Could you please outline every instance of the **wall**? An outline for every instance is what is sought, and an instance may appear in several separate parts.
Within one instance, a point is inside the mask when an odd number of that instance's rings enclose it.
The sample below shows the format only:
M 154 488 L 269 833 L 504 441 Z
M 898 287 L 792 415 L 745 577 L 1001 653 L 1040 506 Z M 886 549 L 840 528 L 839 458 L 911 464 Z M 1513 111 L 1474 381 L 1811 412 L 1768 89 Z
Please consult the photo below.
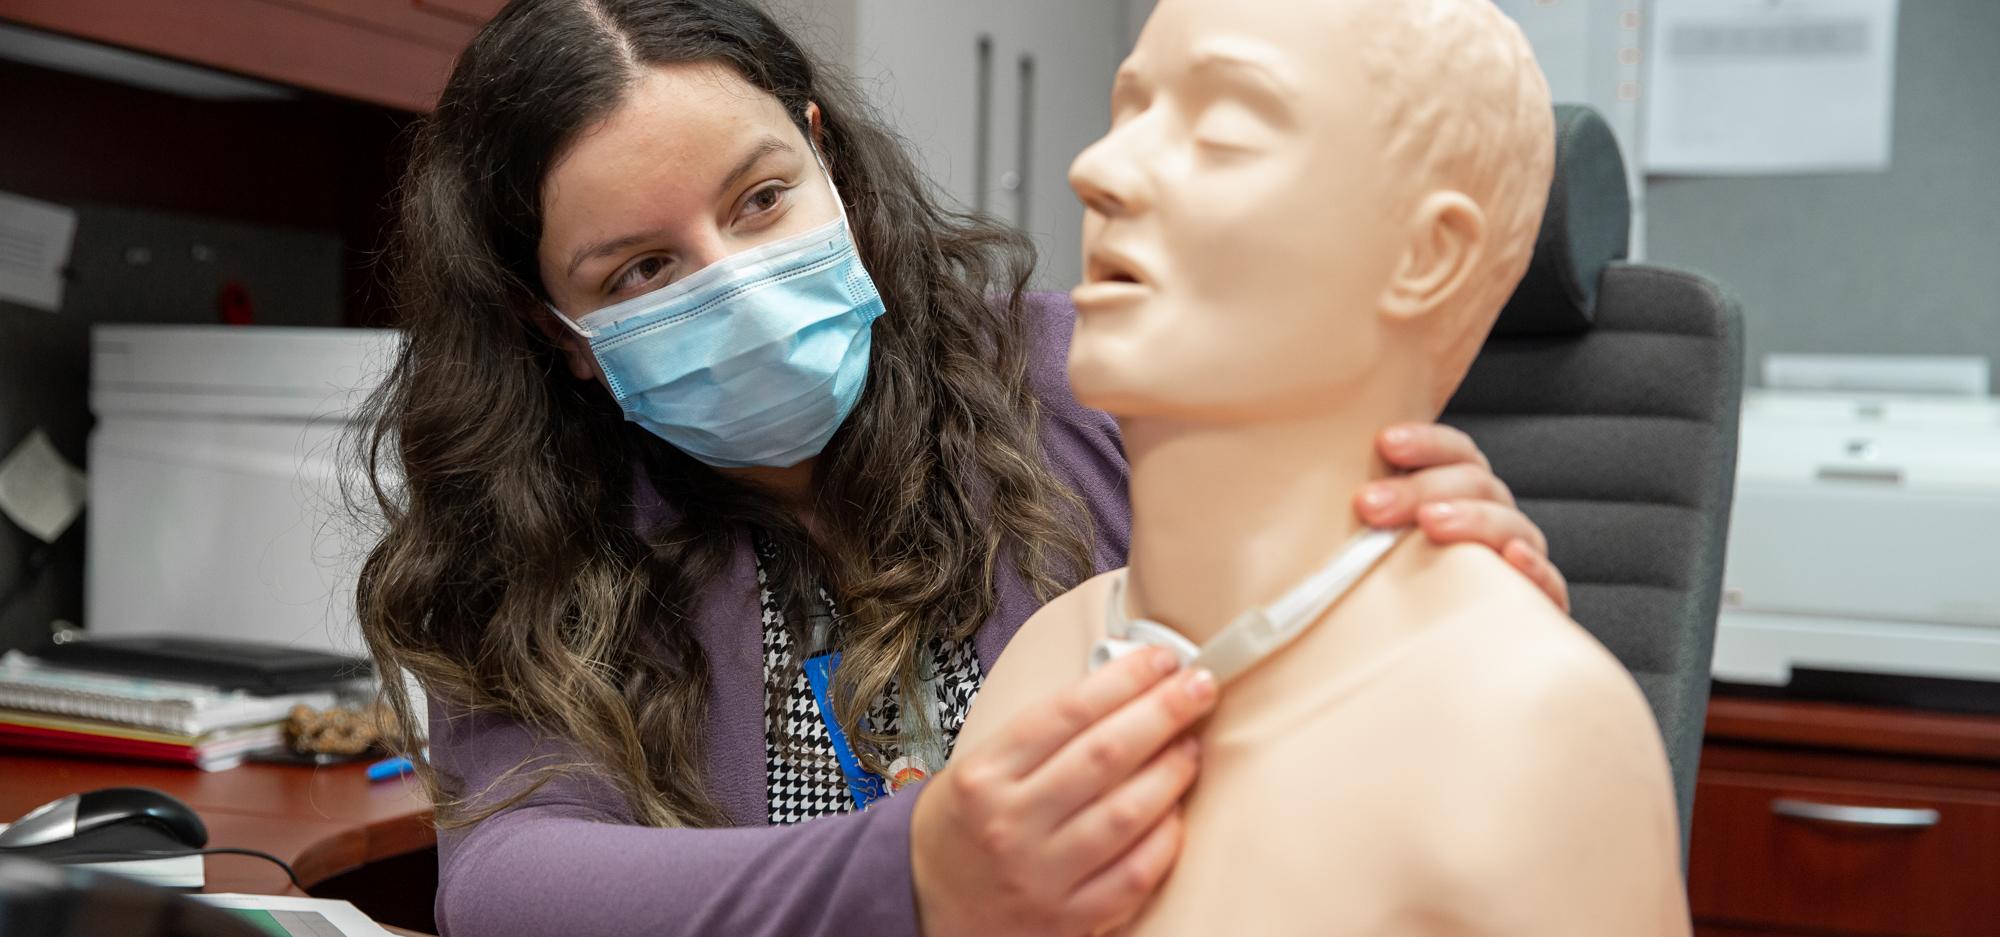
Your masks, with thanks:
M 1642 68 L 1637 53 L 1643 48 L 1644 0 L 1495 0 L 1499 8 L 1518 23 L 1532 46 L 1556 102 L 1587 104 L 1604 116 L 1626 156 L 1632 225 L 1629 255 L 1636 260 L 1645 258 L 1645 190 L 1642 170 L 1635 156 L 1642 146 L 1641 103 L 1638 92 Z
M 829 64 L 850 74 L 869 104 L 895 129 L 939 194 L 957 206 L 978 209 L 1031 235 L 1040 255 L 1033 287 L 1068 290 L 1081 278 L 1081 206 L 1067 184 L 1067 170 L 1077 153 L 1101 135 L 1109 122 L 1109 90 L 1113 73 L 1128 48 L 1127 32 L 1151 0 L 763 0 L 778 20 L 791 28 Z M 991 52 L 985 133 L 981 134 L 978 49 L 983 36 Z
M 1900 5 L 1891 169 L 1885 173 L 1782 177 L 1704 178 L 1651 177 L 1648 181 L 1649 259 L 1703 270 L 1743 300 L 1753 383 L 1763 355 L 1773 352 L 1978 354 L 2000 363 L 2000 123 L 2000 6 L 1990 0 L 1904 0 Z

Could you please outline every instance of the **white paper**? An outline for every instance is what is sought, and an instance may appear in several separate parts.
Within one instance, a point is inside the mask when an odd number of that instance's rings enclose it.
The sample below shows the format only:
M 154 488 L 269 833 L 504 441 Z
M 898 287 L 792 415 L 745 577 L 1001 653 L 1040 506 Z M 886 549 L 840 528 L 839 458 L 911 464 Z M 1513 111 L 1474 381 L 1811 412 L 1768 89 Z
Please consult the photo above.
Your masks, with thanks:
M 62 457 L 42 430 L 37 427 L 0 464 L 0 511 L 21 527 L 45 542 L 53 543 L 81 513 L 87 497 L 87 481 L 84 473 Z
M 60 309 L 64 290 L 63 273 L 69 261 L 77 221 L 75 212 L 61 206 L 0 191 L 0 301 L 9 301 L 53 312 Z
M 1713 175 L 1885 170 L 1890 162 L 1897 0 L 1655 0 L 1648 34 L 1650 73 L 1645 88 L 1645 166 L 1649 173 Z
M 347 901 L 291 897 L 236 894 L 192 895 L 195 900 L 220 908 L 267 912 L 293 937 L 390 937 L 389 933 Z

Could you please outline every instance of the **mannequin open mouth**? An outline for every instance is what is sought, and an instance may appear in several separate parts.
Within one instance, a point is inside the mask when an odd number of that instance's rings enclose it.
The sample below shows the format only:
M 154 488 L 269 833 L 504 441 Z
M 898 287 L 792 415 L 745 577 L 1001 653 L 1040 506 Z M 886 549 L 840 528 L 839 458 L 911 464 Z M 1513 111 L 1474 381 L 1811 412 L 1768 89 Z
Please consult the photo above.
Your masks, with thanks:
M 1114 254 L 1093 252 L 1087 259 L 1084 282 L 1072 291 L 1072 300 L 1080 311 L 1132 302 L 1144 297 L 1151 289 L 1128 261 Z

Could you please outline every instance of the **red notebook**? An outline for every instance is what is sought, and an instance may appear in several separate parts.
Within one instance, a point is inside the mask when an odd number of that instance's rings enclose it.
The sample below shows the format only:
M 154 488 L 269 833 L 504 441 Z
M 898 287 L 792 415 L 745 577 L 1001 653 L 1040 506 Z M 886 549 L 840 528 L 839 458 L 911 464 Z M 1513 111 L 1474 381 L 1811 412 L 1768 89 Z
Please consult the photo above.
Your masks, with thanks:
M 0 711 L 0 749 L 33 750 L 190 765 L 211 771 L 236 766 L 249 752 L 276 746 L 280 740 L 280 730 L 276 724 L 217 731 L 193 737 L 171 735 L 131 727 L 17 712 Z
M 194 765 L 199 764 L 198 749 L 193 745 L 182 745 L 98 735 L 0 722 L 0 747 L 119 757 Z

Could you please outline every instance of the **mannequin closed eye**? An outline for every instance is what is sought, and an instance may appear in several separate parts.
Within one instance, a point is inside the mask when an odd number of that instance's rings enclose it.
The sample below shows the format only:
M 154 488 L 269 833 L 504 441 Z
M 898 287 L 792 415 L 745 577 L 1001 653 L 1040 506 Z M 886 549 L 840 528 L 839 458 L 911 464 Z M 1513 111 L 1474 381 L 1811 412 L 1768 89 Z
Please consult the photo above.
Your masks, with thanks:
M 1193 135 L 1196 142 L 1206 147 L 1234 151 L 1254 151 L 1266 148 L 1277 142 L 1276 130 L 1261 116 L 1240 102 L 1229 100 L 1220 100 L 1203 109 L 1195 122 Z
M 1204 112 L 1219 109 L 1236 111 L 1243 119 L 1257 123 L 1268 129 L 1290 129 L 1296 122 L 1292 102 L 1298 98 L 1295 83 L 1282 76 L 1274 54 L 1248 45 L 1218 42 L 1198 52 L 1188 78 L 1194 98 Z

